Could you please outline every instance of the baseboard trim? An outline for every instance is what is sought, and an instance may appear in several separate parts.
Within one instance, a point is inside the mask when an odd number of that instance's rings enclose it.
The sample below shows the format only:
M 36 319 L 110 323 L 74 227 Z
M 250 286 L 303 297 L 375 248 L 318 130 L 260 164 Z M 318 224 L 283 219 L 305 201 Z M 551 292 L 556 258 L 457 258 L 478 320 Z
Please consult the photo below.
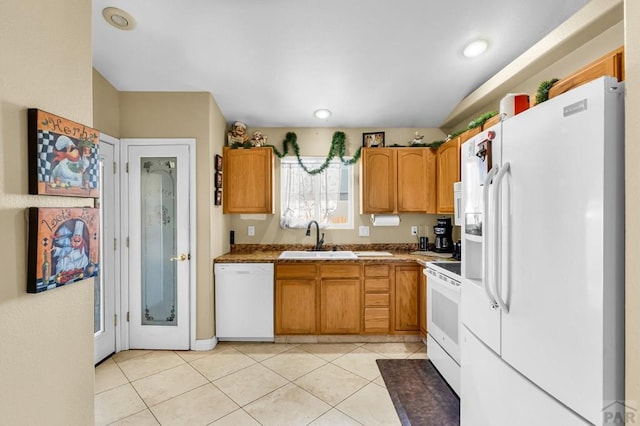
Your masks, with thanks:
M 194 346 L 191 350 L 198 351 L 209 351 L 213 349 L 214 349 L 218 342 L 217 338 L 215 336 L 210 339 L 196 340 Z

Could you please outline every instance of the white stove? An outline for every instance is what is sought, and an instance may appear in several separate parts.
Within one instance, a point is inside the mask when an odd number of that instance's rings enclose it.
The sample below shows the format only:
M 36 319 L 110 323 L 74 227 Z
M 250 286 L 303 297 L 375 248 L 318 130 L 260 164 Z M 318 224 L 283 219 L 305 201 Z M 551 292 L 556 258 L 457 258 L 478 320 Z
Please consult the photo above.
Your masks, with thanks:
M 427 278 L 427 353 L 429 359 L 455 392 L 460 395 L 460 350 L 461 316 L 460 302 L 461 288 L 460 262 L 429 262 L 423 272 Z

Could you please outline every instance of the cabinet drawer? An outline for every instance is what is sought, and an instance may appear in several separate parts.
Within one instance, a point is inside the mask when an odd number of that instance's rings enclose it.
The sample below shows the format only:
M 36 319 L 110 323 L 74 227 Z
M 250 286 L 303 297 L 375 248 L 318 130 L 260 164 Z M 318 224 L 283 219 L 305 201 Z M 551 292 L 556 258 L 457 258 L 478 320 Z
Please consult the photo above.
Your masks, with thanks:
M 366 278 L 365 281 L 365 292 L 389 292 L 390 288 L 390 278 Z
M 389 308 L 364 308 L 364 332 L 376 332 L 385 333 L 389 332 Z
M 389 307 L 389 293 L 370 293 L 365 295 L 365 306 L 384 307 Z
M 312 263 L 305 263 L 303 264 L 285 264 L 287 265 L 277 264 L 276 267 L 276 280 L 282 279 L 295 278 L 310 278 L 315 279 L 317 271 L 317 266 Z
M 364 265 L 364 273 L 365 277 L 389 277 L 389 265 Z
M 360 278 L 360 265 L 356 264 L 333 264 L 331 265 L 321 265 L 321 278 Z

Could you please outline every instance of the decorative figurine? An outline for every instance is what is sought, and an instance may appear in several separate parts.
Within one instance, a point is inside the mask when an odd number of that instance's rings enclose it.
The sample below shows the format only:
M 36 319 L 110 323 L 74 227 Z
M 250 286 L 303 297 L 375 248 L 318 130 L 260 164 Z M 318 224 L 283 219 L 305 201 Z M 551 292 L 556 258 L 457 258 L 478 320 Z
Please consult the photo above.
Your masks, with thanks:
M 416 131 L 414 135 L 414 139 L 410 142 L 410 145 L 413 145 L 422 144 L 423 142 L 424 135 L 418 135 L 420 134 Z
M 247 128 L 246 124 L 240 121 L 236 121 L 233 125 L 231 130 L 228 133 L 228 142 L 229 146 L 236 144 L 240 144 L 242 145 L 249 141 L 249 137 L 247 133 Z
M 263 133 L 259 131 L 255 131 L 254 133 L 253 131 L 251 142 L 252 146 L 257 147 L 265 146 L 267 142 L 267 138 L 263 134 Z

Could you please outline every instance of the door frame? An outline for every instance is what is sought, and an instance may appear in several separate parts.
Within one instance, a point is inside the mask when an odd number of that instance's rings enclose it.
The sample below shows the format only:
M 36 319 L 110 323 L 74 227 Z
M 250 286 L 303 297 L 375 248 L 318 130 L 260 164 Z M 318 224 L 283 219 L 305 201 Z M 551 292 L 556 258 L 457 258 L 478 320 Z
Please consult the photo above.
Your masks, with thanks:
M 113 274 L 114 284 L 113 288 L 114 292 L 113 296 L 114 300 L 114 313 L 118 316 L 114 327 L 115 337 L 115 342 L 114 353 L 122 351 L 122 328 L 126 318 L 121 315 L 121 275 L 122 271 L 121 266 L 121 246 L 119 238 L 121 233 L 121 217 L 117 213 L 113 218 L 114 237 L 117 239 L 113 244 L 114 250 L 113 257 L 114 255 L 113 263 L 114 267 Z M 114 175 L 113 201 L 114 205 L 113 207 L 116 212 L 120 211 L 121 195 L 121 173 L 120 160 L 121 144 L 120 139 L 101 132 L 99 138 L 99 142 L 108 144 L 113 146 L 113 158 L 115 170 Z M 103 240 L 103 246 L 106 248 L 111 246 L 112 242 Z M 101 270 L 100 274 L 105 273 Z
M 191 258 L 189 265 L 189 349 L 193 350 L 196 346 L 196 263 L 197 259 L 196 252 L 196 195 L 195 191 L 196 179 L 195 160 L 196 138 L 121 138 L 120 161 L 122 171 L 120 175 L 121 181 L 121 214 L 120 239 L 122 243 L 121 258 L 121 289 L 120 298 L 121 308 L 120 312 L 121 316 L 125 320 L 120 323 L 122 350 L 128 350 L 130 346 L 129 319 L 129 295 L 130 291 L 129 268 L 129 251 L 128 242 L 129 218 L 127 213 L 129 208 L 128 171 L 128 146 L 180 145 L 187 145 L 189 149 L 189 219 L 190 223 L 189 230 L 189 251 Z

